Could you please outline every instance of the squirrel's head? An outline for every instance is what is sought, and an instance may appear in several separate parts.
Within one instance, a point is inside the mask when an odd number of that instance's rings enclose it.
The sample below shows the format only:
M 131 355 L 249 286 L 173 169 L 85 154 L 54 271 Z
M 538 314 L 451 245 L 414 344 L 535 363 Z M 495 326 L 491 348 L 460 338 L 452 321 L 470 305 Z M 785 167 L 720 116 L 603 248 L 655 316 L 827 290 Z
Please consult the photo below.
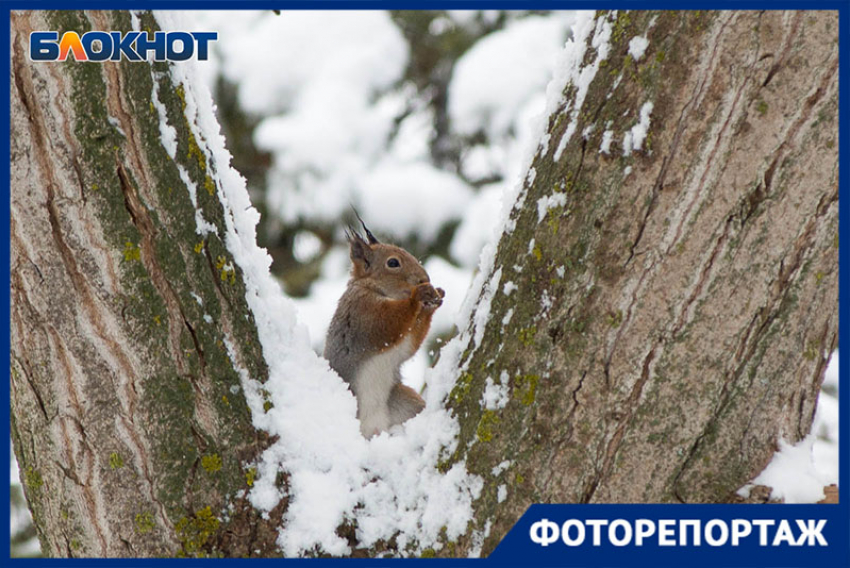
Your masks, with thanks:
M 400 247 L 379 242 L 361 220 L 366 234 L 366 239 L 350 227 L 346 234 L 349 242 L 352 265 L 352 280 L 368 280 L 370 287 L 393 299 L 406 299 L 413 289 L 420 284 L 430 282 L 429 276 L 419 261 L 412 255 Z

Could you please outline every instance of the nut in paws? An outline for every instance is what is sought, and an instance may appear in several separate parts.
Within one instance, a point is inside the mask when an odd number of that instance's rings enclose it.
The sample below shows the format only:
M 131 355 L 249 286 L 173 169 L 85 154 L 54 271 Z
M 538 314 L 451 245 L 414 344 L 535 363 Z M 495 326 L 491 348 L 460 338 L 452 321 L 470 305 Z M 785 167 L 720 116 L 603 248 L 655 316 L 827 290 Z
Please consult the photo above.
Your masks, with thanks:
M 439 307 L 442 303 L 442 299 L 445 295 L 445 291 L 439 288 L 435 289 L 430 283 L 425 283 L 418 286 L 416 292 L 419 301 L 426 307 L 430 307 L 434 308 Z

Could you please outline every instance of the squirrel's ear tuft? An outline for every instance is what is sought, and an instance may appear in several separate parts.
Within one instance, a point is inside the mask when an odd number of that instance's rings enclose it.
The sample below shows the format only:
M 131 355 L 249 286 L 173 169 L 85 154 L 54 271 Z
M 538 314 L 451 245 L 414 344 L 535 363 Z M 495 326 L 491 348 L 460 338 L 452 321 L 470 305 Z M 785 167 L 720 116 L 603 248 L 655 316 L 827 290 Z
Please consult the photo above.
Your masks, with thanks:
M 364 272 L 370 267 L 372 260 L 373 252 L 369 244 L 354 230 L 349 226 L 346 232 L 346 236 L 349 243 L 350 251 L 350 257 L 355 267 L 355 271 Z
M 352 204 L 352 208 L 357 218 L 360 222 L 366 234 L 366 236 L 370 245 L 377 244 L 381 244 L 378 240 L 372 233 L 365 224 L 365 223 L 357 211 Z

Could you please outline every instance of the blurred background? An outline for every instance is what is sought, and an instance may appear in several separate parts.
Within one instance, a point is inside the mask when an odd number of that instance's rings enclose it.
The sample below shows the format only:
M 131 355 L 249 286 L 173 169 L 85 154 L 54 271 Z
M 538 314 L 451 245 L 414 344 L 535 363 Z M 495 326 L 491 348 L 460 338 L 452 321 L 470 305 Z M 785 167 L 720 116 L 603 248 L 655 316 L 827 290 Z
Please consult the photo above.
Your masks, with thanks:
M 455 333 L 454 321 L 478 263 L 478 257 L 500 214 L 502 189 L 519 181 L 524 154 L 537 142 L 531 139 L 533 119 L 542 113 L 555 59 L 568 37 L 576 12 L 509 11 L 472 11 L 187 12 L 184 16 L 186 30 L 220 32 L 209 61 L 197 64 L 217 103 L 218 117 L 237 170 L 246 178 L 254 205 L 262 214 L 257 237 L 274 258 L 272 269 L 287 295 L 294 299 L 317 353 L 322 351 L 327 327 L 348 279 L 349 263 L 343 229 L 357 224 L 351 207 L 355 206 L 378 239 L 404 247 L 422 261 L 434 284 L 447 291 L 443 307 L 437 311 L 424 348 L 401 369 L 407 384 L 420 389 L 426 368 L 434 362 L 441 344 Z M 828 371 L 815 424 L 817 464 L 837 480 L 837 359 L 835 355 Z M 11 456 L 11 556 L 39 555 L 38 541 L 23 499 L 15 456 Z
M 518 181 L 523 153 L 530 144 L 532 118 L 544 111 L 546 85 L 551 77 L 555 58 L 568 39 L 575 12 L 436 11 L 268 12 L 188 12 L 187 29 L 219 31 L 212 60 L 200 66 L 217 102 L 219 118 L 238 170 L 246 177 L 254 204 L 261 213 L 259 241 L 273 256 L 273 272 L 297 304 L 301 321 L 308 326 L 314 348 L 321 353 L 327 328 L 348 278 L 349 258 L 343 231 L 347 224 L 357 225 L 351 206 L 355 207 L 379 240 L 402 246 L 420 259 L 435 285 L 447 290 L 444 306 L 437 312 L 424 348 L 402 369 L 407 383 L 421 388 L 424 370 L 434 360 L 439 344 L 452 335 L 454 321 L 483 248 L 498 218 L 503 187 Z

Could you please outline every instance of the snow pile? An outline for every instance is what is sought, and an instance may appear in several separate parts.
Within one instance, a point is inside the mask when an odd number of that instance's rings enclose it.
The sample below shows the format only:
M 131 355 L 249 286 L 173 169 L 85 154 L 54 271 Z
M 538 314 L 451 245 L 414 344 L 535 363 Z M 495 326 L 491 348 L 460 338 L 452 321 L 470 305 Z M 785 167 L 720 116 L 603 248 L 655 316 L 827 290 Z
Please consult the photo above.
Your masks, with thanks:
M 467 26 L 474 24 L 479 20 L 485 23 L 493 23 L 499 18 L 499 10 L 447 10 L 446 12 L 450 19 L 457 23 Z
M 479 271 L 468 297 L 477 298 L 483 285 L 483 275 L 491 271 L 495 247 L 504 232 L 512 232 L 515 223 L 510 219 L 512 211 L 524 207 L 526 189 L 533 181 L 537 172 L 530 166 L 536 152 L 547 153 L 549 140 L 546 131 L 548 117 L 563 105 L 563 91 L 568 83 L 576 85 L 580 92 L 576 96 L 571 127 L 574 132 L 580 105 L 601 60 L 608 55 L 611 24 L 603 17 L 596 24 L 596 33 L 592 41 L 599 54 L 595 62 L 588 69 L 580 70 L 581 63 L 587 48 L 586 41 L 594 26 L 593 12 L 569 12 L 563 16 L 570 25 L 571 37 L 560 51 L 555 59 L 553 77 L 547 85 L 545 100 L 534 101 L 525 106 L 531 115 L 523 115 L 517 120 L 517 124 L 527 124 L 517 137 L 518 142 L 512 147 L 515 151 L 510 152 L 514 159 L 502 161 L 509 163 L 510 175 L 506 176 L 504 182 L 492 187 L 492 192 L 501 191 L 501 211 L 498 222 L 490 225 L 489 236 L 480 252 Z M 465 219 L 457 234 L 472 232 L 482 235 L 487 233 L 475 225 L 476 215 Z M 475 247 L 452 243 L 453 254 L 467 258 Z M 565 135 L 561 142 L 564 147 L 569 136 Z M 494 205 L 496 200 L 489 197 L 489 204 Z M 480 236 L 476 244 L 483 240 Z M 467 228 L 471 224 L 475 229 Z
M 827 479 L 816 470 L 812 461 L 812 447 L 815 439 L 810 435 L 794 446 L 781 439 L 779 441 L 779 450 L 765 470 L 752 481 L 754 485 L 763 485 L 773 488 L 770 495 L 771 499 L 784 499 L 784 503 L 814 503 L 824 498 L 823 487 L 828 484 Z
M 755 484 L 771 487 L 770 499 L 782 499 L 786 503 L 814 503 L 824 498 L 823 487 L 838 483 L 838 352 L 832 355 L 827 369 L 819 398 L 811 433 L 795 445 L 791 445 L 782 438 L 778 442 L 779 449 L 767 467 L 751 482 L 739 490 L 738 494 L 746 498 Z
M 839 409 L 838 402 L 839 380 L 839 355 L 837 350 L 832 355 L 829 362 L 819 396 L 815 415 L 811 431 L 811 435 L 815 438 L 813 445 L 813 457 L 815 468 L 820 474 L 827 477 L 829 484 L 838 482 L 838 471 L 839 455 L 838 451 L 839 433 Z
M 563 207 L 566 203 L 566 193 L 556 193 L 551 195 L 539 198 L 537 202 L 538 223 L 544 219 L 550 209 L 553 209 L 559 207 Z

